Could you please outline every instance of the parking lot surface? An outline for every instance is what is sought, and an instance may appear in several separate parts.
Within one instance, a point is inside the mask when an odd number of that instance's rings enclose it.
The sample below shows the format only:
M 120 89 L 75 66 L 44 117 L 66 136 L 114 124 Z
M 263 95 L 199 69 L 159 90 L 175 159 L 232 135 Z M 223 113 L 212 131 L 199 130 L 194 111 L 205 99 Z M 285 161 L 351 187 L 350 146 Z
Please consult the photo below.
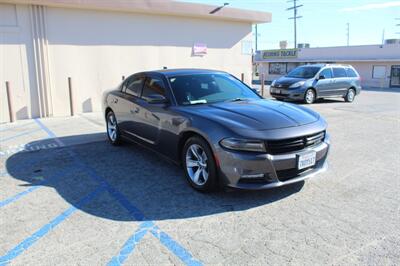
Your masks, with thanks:
M 328 122 L 332 145 L 328 171 L 303 183 L 266 191 L 236 191 L 202 194 L 192 190 L 185 180 L 182 170 L 139 146 L 132 144 L 114 147 L 107 142 L 101 114 L 88 114 L 67 118 L 36 119 L 1 125 L 0 208 L 0 264 L 23 265 L 105 265 L 142 265 L 146 264 L 207 265 L 219 264 L 238 265 L 324 264 L 339 265 L 357 264 L 364 265 L 400 265 L 400 92 L 364 91 L 351 105 L 340 99 L 320 101 L 309 106 L 323 115 Z

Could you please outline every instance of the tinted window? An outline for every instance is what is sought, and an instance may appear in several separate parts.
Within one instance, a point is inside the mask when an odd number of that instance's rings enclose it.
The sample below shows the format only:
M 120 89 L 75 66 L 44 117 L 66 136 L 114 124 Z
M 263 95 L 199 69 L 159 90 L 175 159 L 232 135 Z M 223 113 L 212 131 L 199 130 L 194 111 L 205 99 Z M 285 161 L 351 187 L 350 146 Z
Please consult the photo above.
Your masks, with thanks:
M 144 78 L 142 77 L 131 77 L 124 85 L 126 86 L 123 86 L 123 91 L 131 95 L 138 96 L 143 86 Z
M 346 72 L 348 77 L 358 77 L 357 73 L 352 69 L 350 68 L 346 68 Z
M 347 76 L 346 72 L 344 68 L 340 68 L 336 67 L 337 68 L 333 68 L 333 74 L 335 78 L 347 77 Z
M 250 89 L 238 80 L 232 76 L 227 74 L 196 74 L 192 75 L 177 76 L 169 78 L 172 90 L 179 105 L 202 104 L 233 100 L 242 99 L 259 99 L 259 97 Z
M 328 68 L 324 69 L 322 72 L 321 70 L 320 76 L 324 76 L 327 80 L 328 79 L 332 78 L 332 72 L 330 68 Z
M 321 68 L 320 67 L 310 66 L 302 66 L 296 68 L 290 72 L 288 73 L 287 77 L 302 78 L 311 78 L 315 76 Z
M 147 78 L 145 84 L 144 89 L 143 87 L 142 98 L 143 98 L 147 100 L 149 95 L 153 95 L 156 94 L 165 96 L 165 88 L 164 84 L 162 80 L 158 78 Z

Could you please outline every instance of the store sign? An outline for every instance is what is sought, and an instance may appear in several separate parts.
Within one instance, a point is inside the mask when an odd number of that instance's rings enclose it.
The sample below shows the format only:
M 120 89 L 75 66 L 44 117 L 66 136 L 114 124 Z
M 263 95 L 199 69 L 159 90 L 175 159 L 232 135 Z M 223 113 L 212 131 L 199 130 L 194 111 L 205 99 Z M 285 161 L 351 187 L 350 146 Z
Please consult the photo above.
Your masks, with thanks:
M 202 43 L 195 43 L 193 46 L 193 55 L 197 55 L 199 56 L 206 55 L 207 53 L 207 45 Z
M 283 58 L 281 59 L 288 58 L 297 58 L 298 56 L 298 49 L 279 49 L 277 50 L 267 50 L 263 51 L 263 59 L 270 59 Z

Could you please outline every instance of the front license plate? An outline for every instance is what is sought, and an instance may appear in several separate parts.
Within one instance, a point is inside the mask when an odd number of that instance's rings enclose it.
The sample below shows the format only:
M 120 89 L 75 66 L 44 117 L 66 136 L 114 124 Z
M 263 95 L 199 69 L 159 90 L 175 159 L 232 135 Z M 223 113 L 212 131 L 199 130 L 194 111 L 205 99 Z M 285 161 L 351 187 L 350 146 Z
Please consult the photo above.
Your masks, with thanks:
M 298 157 L 298 170 L 299 170 L 310 167 L 315 165 L 316 161 L 316 152 L 308 152 L 310 153 L 299 154 Z

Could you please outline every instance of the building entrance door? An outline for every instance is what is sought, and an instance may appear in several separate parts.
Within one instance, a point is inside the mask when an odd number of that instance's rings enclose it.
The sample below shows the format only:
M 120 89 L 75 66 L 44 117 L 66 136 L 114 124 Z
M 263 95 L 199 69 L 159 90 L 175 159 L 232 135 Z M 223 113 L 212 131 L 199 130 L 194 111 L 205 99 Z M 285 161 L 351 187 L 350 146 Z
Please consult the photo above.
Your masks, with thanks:
M 400 87 L 400 65 L 395 65 L 391 67 L 390 85 L 392 87 Z

